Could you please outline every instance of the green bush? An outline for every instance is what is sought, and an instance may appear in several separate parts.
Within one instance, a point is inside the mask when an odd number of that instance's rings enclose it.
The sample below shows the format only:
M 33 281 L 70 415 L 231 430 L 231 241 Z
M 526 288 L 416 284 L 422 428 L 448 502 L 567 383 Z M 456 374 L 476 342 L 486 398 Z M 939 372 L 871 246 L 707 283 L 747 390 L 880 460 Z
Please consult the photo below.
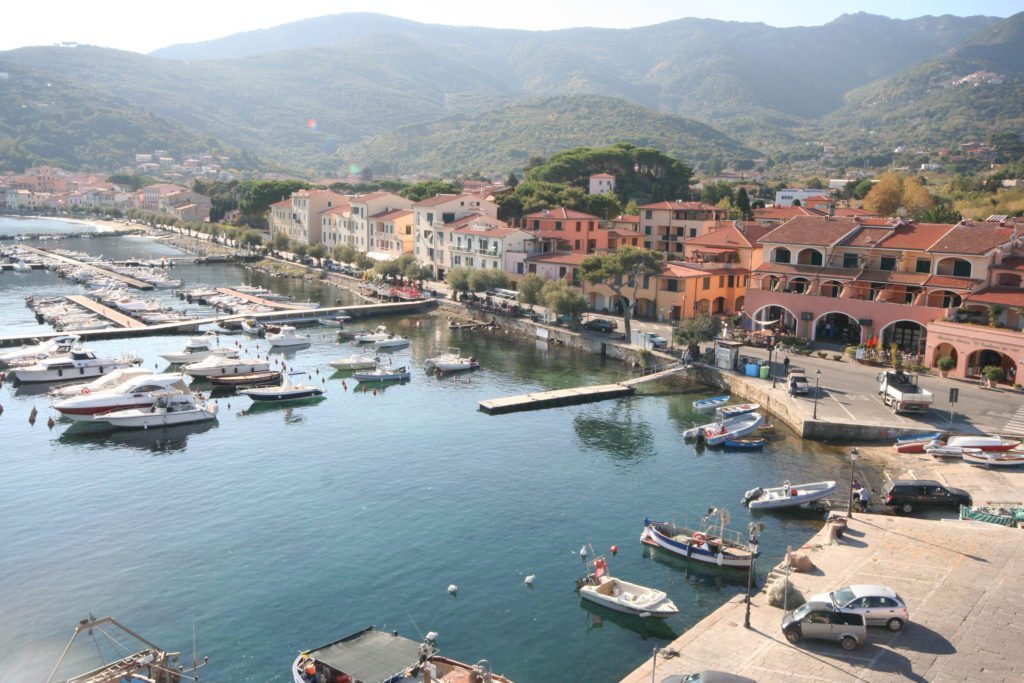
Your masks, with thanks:
M 956 363 L 952 357 L 948 356 L 945 356 L 938 359 L 937 366 L 940 371 L 947 372 L 951 371 L 956 365 Z
M 833 354 L 832 356 L 833 360 L 834 360 L 838 361 L 842 359 L 843 355 L 844 354 Z
M 986 366 L 982 369 L 982 373 L 989 382 L 997 382 L 1004 378 L 1004 372 L 1002 368 L 1003 367 L 990 365 L 991 366 Z

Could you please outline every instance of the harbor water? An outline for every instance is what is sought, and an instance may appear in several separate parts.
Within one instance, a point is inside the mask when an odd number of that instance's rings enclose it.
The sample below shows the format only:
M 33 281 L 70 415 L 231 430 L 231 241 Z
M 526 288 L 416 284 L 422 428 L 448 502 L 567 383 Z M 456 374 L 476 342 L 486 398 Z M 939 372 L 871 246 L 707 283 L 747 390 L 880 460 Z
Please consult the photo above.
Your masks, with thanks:
M 346 326 L 370 329 L 379 323 L 412 340 L 410 346 L 384 355 L 387 363 L 412 367 L 411 381 L 366 389 L 327 362 L 359 351 L 326 327 L 305 328 L 314 338 L 310 347 L 281 353 L 241 335 L 224 335 L 220 342 L 309 374 L 307 380 L 327 387 L 326 399 L 310 405 L 253 407 L 247 397 L 219 397 L 219 420 L 196 427 L 117 431 L 59 420 L 38 387 L 4 384 L 0 390 L 0 516 L 0 621 L 0 681 L 44 681 L 80 618 L 109 615 L 191 664 L 194 621 L 196 651 L 210 663 L 200 670 L 200 681 L 289 681 L 294 655 L 372 624 L 415 638 L 434 630 L 441 653 L 463 661 L 488 660 L 494 670 L 519 682 L 616 681 L 731 597 L 746 590 L 746 573 L 695 565 L 639 543 L 645 517 L 695 523 L 714 505 L 730 510 L 730 528 L 746 531 L 749 520 L 764 522 L 757 573 L 762 578 L 791 546 L 799 546 L 821 527 L 820 514 L 752 515 L 739 501 L 752 486 L 849 477 L 844 453 L 792 437 L 780 428 L 764 450 L 707 450 L 683 442 L 682 431 L 709 417 L 693 412 L 691 402 L 710 394 L 663 381 L 643 386 L 635 398 L 499 416 L 478 412 L 479 400 L 529 392 L 626 379 L 627 366 L 545 343 L 503 334 L 450 330 L 443 315 L 354 320 Z M 194 264 L 180 251 L 143 236 L 24 242 L 33 246 L 79 249 L 111 257 L 182 258 L 172 272 L 189 287 L 254 283 L 325 305 L 358 303 L 353 294 L 312 281 L 265 278 L 232 264 Z M 581 602 L 573 583 L 585 570 L 580 551 L 607 555 L 612 544 L 619 550 L 609 561 L 611 574 L 667 591 L 681 613 L 663 622 L 624 616 Z M 24 303 L 25 296 L 83 293 L 85 288 L 41 270 L 0 274 L 0 334 L 44 332 Z M 188 337 L 179 335 L 98 342 L 88 346 L 106 354 L 135 353 L 149 369 L 168 367 L 157 355 L 179 349 Z M 450 347 L 480 359 L 481 370 L 448 377 L 428 376 L 423 362 Z M 58 221 L 0 221 L 0 234 L 57 232 Z M 98 664 L 95 646 L 77 648 L 61 679 Z M 210 312 L 175 299 L 172 292 L 152 292 L 183 309 Z

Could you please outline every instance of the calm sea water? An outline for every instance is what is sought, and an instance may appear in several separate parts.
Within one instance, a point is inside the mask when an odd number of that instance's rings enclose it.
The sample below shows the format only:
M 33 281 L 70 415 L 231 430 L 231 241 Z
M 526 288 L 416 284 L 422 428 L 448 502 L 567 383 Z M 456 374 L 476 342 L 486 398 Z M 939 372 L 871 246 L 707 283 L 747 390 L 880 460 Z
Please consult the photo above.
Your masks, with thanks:
M 327 399 L 316 405 L 253 408 L 245 397 L 224 398 L 217 424 L 152 431 L 98 431 L 59 420 L 51 430 L 46 396 L 6 383 L 0 388 L 2 451 L 0 470 L 0 681 L 44 680 L 81 617 L 109 615 L 191 662 L 193 617 L 200 656 L 211 657 L 200 678 L 217 681 L 287 681 L 295 654 L 372 624 L 415 638 L 433 629 L 443 653 L 471 663 L 483 658 L 517 682 L 615 681 L 745 587 L 745 573 L 697 567 L 639 543 L 644 517 L 694 521 L 712 505 L 730 508 L 733 528 L 744 529 L 751 516 L 738 500 L 753 485 L 844 477 L 843 455 L 780 433 L 763 452 L 695 450 L 680 434 L 699 419 L 689 404 L 707 394 L 658 383 L 644 387 L 642 395 L 622 400 L 492 417 L 476 410 L 480 400 L 533 391 L 613 381 L 627 376 L 623 365 L 517 337 L 448 330 L 443 317 L 419 316 L 358 321 L 358 327 L 386 326 L 412 339 L 411 347 L 390 354 L 393 363 L 413 366 L 411 382 L 364 393 L 345 373 L 334 373 L 326 361 L 355 352 L 325 328 L 312 328 L 313 346 L 281 354 L 239 336 L 222 338 L 254 355 L 271 356 L 327 385 Z M 610 562 L 612 574 L 666 590 L 682 613 L 659 623 L 618 615 L 579 601 L 573 581 L 582 574 L 581 545 L 603 554 L 615 543 L 620 551 Z M 0 334 L 43 331 L 24 304 L 24 296 L 76 293 L 81 288 L 44 271 L 0 274 Z M 820 519 L 795 516 L 760 516 L 765 525 L 757 573 L 763 576 L 783 555 L 788 544 L 800 545 L 820 527 Z M 112 256 L 182 256 L 181 252 L 144 238 L 122 237 L 46 242 Z M 186 285 L 265 282 L 236 266 L 181 263 L 174 272 Z M 157 370 L 166 367 L 157 354 L 180 348 L 184 335 L 111 341 L 90 345 L 109 354 L 131 349 Z M 426 376 L 422 362 L 453 345 L 481 360 L 481 371 L 442 379 Z M 354 302 L 349 293 L 311 283 L 270 279 L 272 288 L 326 304 Z M 53 221 L 35 226 L 0 218 L 0 233 L 56 232 Z M 97 665 L 95 645 L 87 641 L 73 651 L 81 668 Z M 27 418 L 34 407 L 41 413 L 33 426 Z

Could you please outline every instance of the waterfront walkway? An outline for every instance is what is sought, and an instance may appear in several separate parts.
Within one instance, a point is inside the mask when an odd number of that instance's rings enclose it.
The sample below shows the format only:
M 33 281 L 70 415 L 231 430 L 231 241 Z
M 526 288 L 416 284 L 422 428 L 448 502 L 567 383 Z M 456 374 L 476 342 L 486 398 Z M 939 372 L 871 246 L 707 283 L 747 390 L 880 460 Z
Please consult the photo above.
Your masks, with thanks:
M 866 645 L 848 653 L 836 643 L 810 640 L 790 645 L 780 629 L 783 610 L 769 605 L 763 592 L 754 596 L 751 605 L 751 629 L 744 628 L 745 606 L 742 595 L 734 598 L 667 646 L 679 653 L 670 659 L 659 656 L 652 676 L 651 659 L 624 679 L 622 683 L 648 683 L 672 675 L 714 669 L 744 675 L 759 681 L 1018 681 L 1024 679 L 1024 659 L 1019 654 L 1024 607 L 1018 598 L 1024 590 L 1024 534 L 1019 530 L 983 523 L 927 520 L 885 515 L 855 515 L 843 539 L 830 546 L 824 529 L 803 548 L 819 571 L 791 576 L 792 584 L 806 596 L 855 583 L 880 584 L 891 587 L 907 601 L 911 622 L 902 632 L 893 633 L 882 627 L 870 627 Z

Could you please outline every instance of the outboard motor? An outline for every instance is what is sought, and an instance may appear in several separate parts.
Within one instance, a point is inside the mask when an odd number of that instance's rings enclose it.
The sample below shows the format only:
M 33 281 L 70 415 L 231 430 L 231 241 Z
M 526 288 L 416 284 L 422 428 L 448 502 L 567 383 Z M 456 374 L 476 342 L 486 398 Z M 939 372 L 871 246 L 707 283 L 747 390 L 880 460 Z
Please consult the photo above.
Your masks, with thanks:
M 742 502 L 747 505 L 750 501 L 755 499 L 761 496 L 764 492 L 763 487 L 757 487 L 747 491 L 744 496 Z

